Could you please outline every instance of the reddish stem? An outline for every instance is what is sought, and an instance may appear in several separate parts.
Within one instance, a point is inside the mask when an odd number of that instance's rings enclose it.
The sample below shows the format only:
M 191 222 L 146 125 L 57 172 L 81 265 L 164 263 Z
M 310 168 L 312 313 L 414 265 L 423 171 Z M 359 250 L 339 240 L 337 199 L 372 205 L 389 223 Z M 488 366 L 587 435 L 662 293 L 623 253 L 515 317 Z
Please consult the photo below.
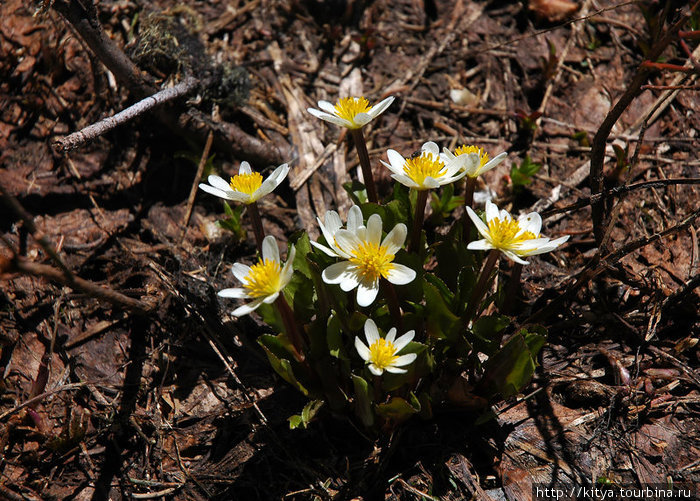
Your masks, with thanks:
M 300 334 L 296 319 L 283 293 L 280 294 L 275 302 L 284 324 L 286 332 L 294 348 L 294 355 L 297 361 L 304 362 L 305 358 L 302 338 Z
M 262 244 L 265 236 L 264 232 L 261 218 L 257 204 L 257 202 L 253 202 L 248 204 L 248 208 L 258 249 L 260 251 L 262 251 Z
M 368 200 L 374 203 L 378 203 L 378 197 L 375 183 L 373 177 L 370 161 L 365 139 L 363 133 L 362 128 L 351 129 L 351 133 L 354 141 L 362 171 L 365 185 L 367 192 Z
M 421 232 L 423 226 L 425 209 L 427 202 L 429 190 L 421 190 L 417 192 L 417 197 L 411 235 L 408 248 L 409 252 L 418 252 L 419 246 L 420 246 Z

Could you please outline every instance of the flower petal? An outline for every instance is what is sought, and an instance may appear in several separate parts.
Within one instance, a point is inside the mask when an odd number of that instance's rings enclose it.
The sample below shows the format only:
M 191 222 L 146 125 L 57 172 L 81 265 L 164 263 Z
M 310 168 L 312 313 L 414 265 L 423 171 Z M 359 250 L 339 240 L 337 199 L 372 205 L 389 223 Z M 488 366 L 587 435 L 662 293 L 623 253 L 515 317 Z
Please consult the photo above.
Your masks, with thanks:
M 281 262 L 280 261 L 279 250 L 274 236 L 269 235 L 264 238 L 262 245 L 262 256 L 264 260 L 271 260 L 277 263 Z
M 333 250 L 328 247 L 325 246 L 314 241 L 310 241 L 310 244 L 316 248 L 320 250 L 327 255 L 331 257 L 338 257 L 338 254 Z
M 373 364 L 369 364 L 368 367 L 371 373 L 376 376 L 381 376 L 383 373 L 383 369 L 379 368 Z
M 322 101 L 318 101 L 317 106 L 322 110 L 332 115 L 336 114 L 336 110 L 335 105 L 327 101 L 323 100 Z
M 385 237 L 381 244 L 382 246 L 386 247 L 388 254 L 396 254 L 397 251 L 403 247 L 407 234 L 407 229 L 406 225 L 402 223 L 398 223 Z
M 416 272 L 412 269 L 404 265 L 397 263 L 392 263 L 392 267 L 387 276 L 387 280 L 393 284 L 398 285 L 404 285 L 409 283 L 413 281 L 416 277 Z
M 259 298 L 251 302 L 243 305 L 242 305 L 232 312 L 232 315 L 239 317 L 250 313 L 259 307 L 262 303 L 264 298 Z
M 371 305 L 377 297 L 379 289 L 379 285 L 378 280 L 372 283 L 360 282 L 357 289 L 357 305 L 364 307 Z
M 353 117 L 353 121 L 356 126 L 353 128 L 358 128 L 363 126 L 370 122 L 373 118 L 369 113 L 361 112 L 359 113 L 358 113 Z
M 490 235 L 488 227 L 476 214 L 470 206 L 466 206 L 467 213 L 470 218 L 474 224 L 479 233 L 486 239 L 490 239 Z M 490 201 L 486 201 L 487 208 Z
M 217 188 L 216 188 L 204 183 L 199 184 L 199 188 L 206 192 L 216 196 L 222 198 L 229 200 L 232 200 L 231 195 L 234 192 L 226 192 Z
M 381 242 L 382 230 L 382 221 L 381 217 L 377 214 L 372 214 L 369 218 L 367 222 L 366 241 L 372 244 L 379 246 Z
M 421 148 L 421 151 L 430 153 L 434 158 L 438 158 L 439 156 L 440 151 L 438 145 L 434 142 L 431 141 L 424 143 Z
M 399 174 L 405 174 L 405 164 L 406 160 L 402 155 L 395 150 L 390 149 L 387 151 L 387 155 L 390 165 L 383 162 L 392 172 Z
M 347 221 L 347 230 L 354 232 L 361 226 L 363 225 L 363 217 L 362 212 L 359 206 L 354 205 L 348 210 Z
M 369 317 L 364 324 L 364 329 L 365 337 L 367 341 L 369 348 L 380 339 L 380 336 L 375 322 Z
M 217 293 L 218 296 L 222 297 L 238 299 L 243 299 L 248 297 L 246 290 L 242 288 L 228 288 L 222 290 Z
M 401 336 L 393 343 L 397 354 L 412 341 L 415 335 L 415 331 L 413 330 L 407 332 Z
M 407 370 L 403 369 L 393 366 L 388 366 L 387 368 L 386 366 L 386 371 L 390 373 L 401 374 L 407 373 Z
M 346 253 L 350 254 L 362 244 L 362 240 L 354 233 L 343 229 L 339 229 L 335 235 L 335 239 L 340 249 Z M 364 233 L 360 231 L 363 228 L 360 228 L 357 233 Z
M 477 175 L 483 174 L 485 172 L 492 169 L 501 163 L 507 156 L 507 152 L 503 152 L 498 155 L 492 159 L 483 166 L 478 169 Z
M 288 252 L 287 260 L 281 272 L 280 284 L 282 290 L 288 284 L 292 277 L 294 271 L 293 264 L 295 258 L 296 252 L 296 248 L 292 244 Z
M 274 303 L 279 296 L 280 292 L 278 291 L 279 292 L 274 292 L 273 294 L 266 296 L 262 298 L 264 303 L 269 304 L 270 304 Z
M 251 271 L 251 269 L 249 266 L 242 263 L 234 263 L 232 266 L 232 272 L 235 278 L 240 282 L 245 283 L 247 278 Z
M 496 218 L 499 218 L 499 211 L 497 206 L 493 202 L 489 201 L 488 200 L 485 206 L 486 221 L 487 223 Z
M 207 179 L 210 185 L 221 190 L 225 192 L 233 191 L 229 183 L 219 176 L 215 175 L 210 175 Z
M 394 326 L 387 333 L 385 339 L 393 344 L 396 336 L 397 330 Z M 395 354 L 397 350 L 395 350 Z
M 394 96 L 390 96 L 378 103 L 369 110 L 368 113 L 371 117 L 373 119 L 383 113 L 393 102 L 395 98 Z
M 324 269 L 322 273 L 322 278 L 325 283 L 330 284 L 339 284 L 345 279 L 353 265 L 347 261 L 341 261 L 333 264 Z
M 473 241 L 468 243 L 467 248 L 469 250 L 488 250 L 494 248 L 492 244 L 486 239 L 480 239 L 482 240 Z
M 506 250 L 501 249 L 501 252 L 509 259 L 519 264 L 525 265 L 529 264 L 529 262 L 522 259 L 516 254 L 512 251 Z
M 368 361 L 370 358 L 370 351 L 368 347 L 361 341 L 359 337 L 355 337 L 355 347 L 358 354 L 363 360 Z
M 392 365 L 395 366 L 403 366 L 408 365 L 417 359 L 417 354 L 413 353 L 412 353 L 400 356 L 394 361 Z
M 247 161 L 242 161 L 239 167 L 238 175 L 248 175 L 252 173 L 252 169 L 250 165 Z

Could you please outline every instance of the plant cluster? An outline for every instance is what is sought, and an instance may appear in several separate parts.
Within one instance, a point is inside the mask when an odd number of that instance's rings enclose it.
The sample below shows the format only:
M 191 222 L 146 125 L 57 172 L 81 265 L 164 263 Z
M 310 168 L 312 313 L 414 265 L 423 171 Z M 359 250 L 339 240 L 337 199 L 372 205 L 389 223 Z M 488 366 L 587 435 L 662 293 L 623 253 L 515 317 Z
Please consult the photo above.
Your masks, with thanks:
M 506 152 L 491 159 L 484 149 L 466 144 L 451 152 L 427 141 L 418 152 L 408 157 L 389 149 L 385 163 L 396 183 L 388 200 L 379 201 L 361 129 L 392 105 L 393 96 L 373 106 L 363 97 L 347 97 L 334 104 L 322 101 L 310 113 L 318 118 L 349 129 L 357 147 L 366 191 L 357 192 L 357 183 L 347 185 L 355 203 L 344 218 L 332 209 L 317 219 L 322 237 L 312 242 L 306 232 L 296 232 L 289 240 L 286 261 L 282 260 L 274 236 L 265 236 L 256 202 L 283 182 L 290 168 L 283 163 L 266 180 L 244 161 L 229 182 L 214 175 L 199 187 L 211 194 L 246 206 L 261 256 L 252 266 L 236 262 L 231 269 L 241 287 L 221 290 L 219 296 L 241 301 L 233 316 L 258 313 L 277 334 L 263 334 L 257 339 L 276 373 L 310 399 L 301 413 L 290 418 L 291 427 L 306 426 L 324 406 L 336 414 L 348 414 L 368 430 L 388 430 L 412 416 L 431 417 L 433 407 L 448 402 L 485 412 L 488 402 L 516 394 L 528 382 L 536 366 L 536 355 L 545 342 L 545 329 L 532 325 L 509 330 L 511 319 L 496 311 L 513 300 L 518 288 L 516 282 L 492 291 L 500 256 L 514 262 L 511 279 L 519 282 L 520 270 L 530 256 L 554 250 L 569 238 L 550 239 L 541 235 L 542 219 L 536 212 L 514 217 L 487 200 L 484 211 L 477 213 L 472 206 L 477 177 L 505 160 Z M 434 238 L 423 230 L 428 194 L 443 187 L 443 198 L 433 195 L 432 206 L 446 217 L 460 202 L 466 205 L 465 216 L 444 235 Z M 466 178 L 464 198 L 453 196 L 455 184 Z

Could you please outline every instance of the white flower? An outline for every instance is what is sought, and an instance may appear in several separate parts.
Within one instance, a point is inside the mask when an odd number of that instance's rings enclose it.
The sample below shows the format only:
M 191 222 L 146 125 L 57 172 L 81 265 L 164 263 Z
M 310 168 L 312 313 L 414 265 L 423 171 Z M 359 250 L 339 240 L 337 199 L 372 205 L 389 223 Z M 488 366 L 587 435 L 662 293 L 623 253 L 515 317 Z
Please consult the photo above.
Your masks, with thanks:
M 425 190 L 437 188 L 443 185 L 451 183 L 463 177 L 466 173 L 462 168 L 462 162 L 451 160 L 446 162 L 440 157 L 438 144 L 431 142 L 426 142 L 422 147 L 419 155 L 406 158 L 393 149 L 388 150 L 387 155 L 390 163 L 382 162 L 392 172 L 391 177 L 408 187 L 418 190 Z
M 540 236 L 542 221 L 541 216 L 535 212 L 520 216 L 516 221 L 506 210 L 500 210 L 494 203 L 486 201 L 486 225 L 470 207 L 466 207 L 469 216 L 484 239 L 468 243 L 467 248 L 471 250 L 481 250 L 496 249 L 500 251 L 510 259 L 520 264 L 530 264 L 520 258 L 552 251 L 568 240 L 569 236 L 561 237 L 553 240 Z
M 390 96 L 374 106 L 370 106 L 369 101 L 363 97 L 348 97 L 339 99 L 335 105 L 327 101 L 319 101 L 318 106 L 321 110 L 308 107 L 307 111 L 316 117 L 321 119 L 349 129 L 357 129 L 361 128 L 385 111 L 394 100 L 394 96 Z
M 342 229 L 342 222 L 339 214 L 334 210 L 327 211 L 323 222 L 317 217 L 318 222 L 322 233 L 326 241 L 330 247 L 325 246 L 316 242 L 311 242 L 312 245 L 331 257 L 340 257 L 339 251 L 335 237 L 338 230 Z M 361 210 L 358 206 L 354 205 L 348 210 L 347 225 L 347 229 L 352 232 L 356 232 L 359 227 L 363 225 L 363 218 Z
M 359 337 L 356 337 L 355 344 L 356 349 L 361 358 L 366 362 L 371 373 L 378 376 L 382 375 L 384 370 L 391 373 L 407 373 L 406 369 L 399 368 L 408 365 L 414 361 L 418 356 L 414 353 L 403 355 L 397 355 L 403 348 L 409 344 L 414 337 L 415 331 L 412 330 L 395 339 L 397 328 L 391 328 L 385 338 L 381 338 L 376 325 L 373 320 L 367 318 L 364 329 L 367 346 L 362 342 Z
M 274 170 L 267 179 L 263 180 L 262 175 L 257 172 L 252 172 L 249 162 L 243 161 L 240 165 L 238 174 L 232 177 L 230 183 L 228 183 L 220 177 L 215 175 L 209 175 L 208 180 L 209 184 L 202 183 L 198 186 L 205 191 L 218 197 L 237 202 L 246 204 L 250 204 L 270 193 L 284 180 L 289 171 L 289 167 L 286 163 L 281 165 Z
M 222 297 L 241 299 L 254 299 L 250 303 L 240 306 L 231 313 L 235 316 L 240 316 L 251 313 L 263 303 L 272 304 L 291 279 L 293 272 L 292 264 L 295 256 L 295 248 L 291 246 L 286 263 L 281 266 L 279 252 L 275 238 L 271 235 L 264 238 L 262 246 L 262 257 L 257 264 L 250 266 L 240 263 L 235 263 L 232 267 L 232 271 L 237 280 L 242 283 L 243 288 L 230 288 L 219 291 L 218 295 Z
M 503 152 L 490 160 L 487 152 L 481 148 L 470 145 L 464 145 L 457 148 L 454 154 L 450 152 L 447 148 L 443 148 L 443 153 L 440 155 L 445 163 L 454 161 L 458 162 L 465 171 L 468 177 L 475 178 L 487 171 L 492 169 L 501 163 L 506 158 L 507 153 Z
M 378 214 L 374 214 L 368 219 L 366 227 L 362 225 L 352 228 L 350 224 L 348 229 L 338 229 L 334 236 L 335 241 L 334 252 L 341 258 L 346 260 L 331 265 L 323 271 L 322 278 L 326 284 L 339 284 L 342 290 L 347 292 L 357 288 L 357 303 L 361 306 L 369 306 L 375 299 L 378 293 L 380 277 L 396 285 L 404 285 L 415 279 L 417 272 L 406 266 L 393 262 L 396 253 L 404 244 L 407 232 L 406 226 L 402 223 L 397 224 L 382 241 L 382 220 Z

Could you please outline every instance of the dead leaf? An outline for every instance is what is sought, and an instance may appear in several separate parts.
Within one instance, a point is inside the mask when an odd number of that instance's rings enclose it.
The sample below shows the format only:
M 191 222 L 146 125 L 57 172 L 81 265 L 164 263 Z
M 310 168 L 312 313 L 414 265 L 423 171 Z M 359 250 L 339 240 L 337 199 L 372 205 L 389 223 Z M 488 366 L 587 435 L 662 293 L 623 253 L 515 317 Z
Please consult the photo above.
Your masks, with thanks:
M 549 22 L 558 22 L 568 18 L 569 17 L 580 9 L 580 5 L 577 4 L 568 0 L 530 0 L 529 6 L 529 10 L 534 13 L 538 20 L 545 20 Z

